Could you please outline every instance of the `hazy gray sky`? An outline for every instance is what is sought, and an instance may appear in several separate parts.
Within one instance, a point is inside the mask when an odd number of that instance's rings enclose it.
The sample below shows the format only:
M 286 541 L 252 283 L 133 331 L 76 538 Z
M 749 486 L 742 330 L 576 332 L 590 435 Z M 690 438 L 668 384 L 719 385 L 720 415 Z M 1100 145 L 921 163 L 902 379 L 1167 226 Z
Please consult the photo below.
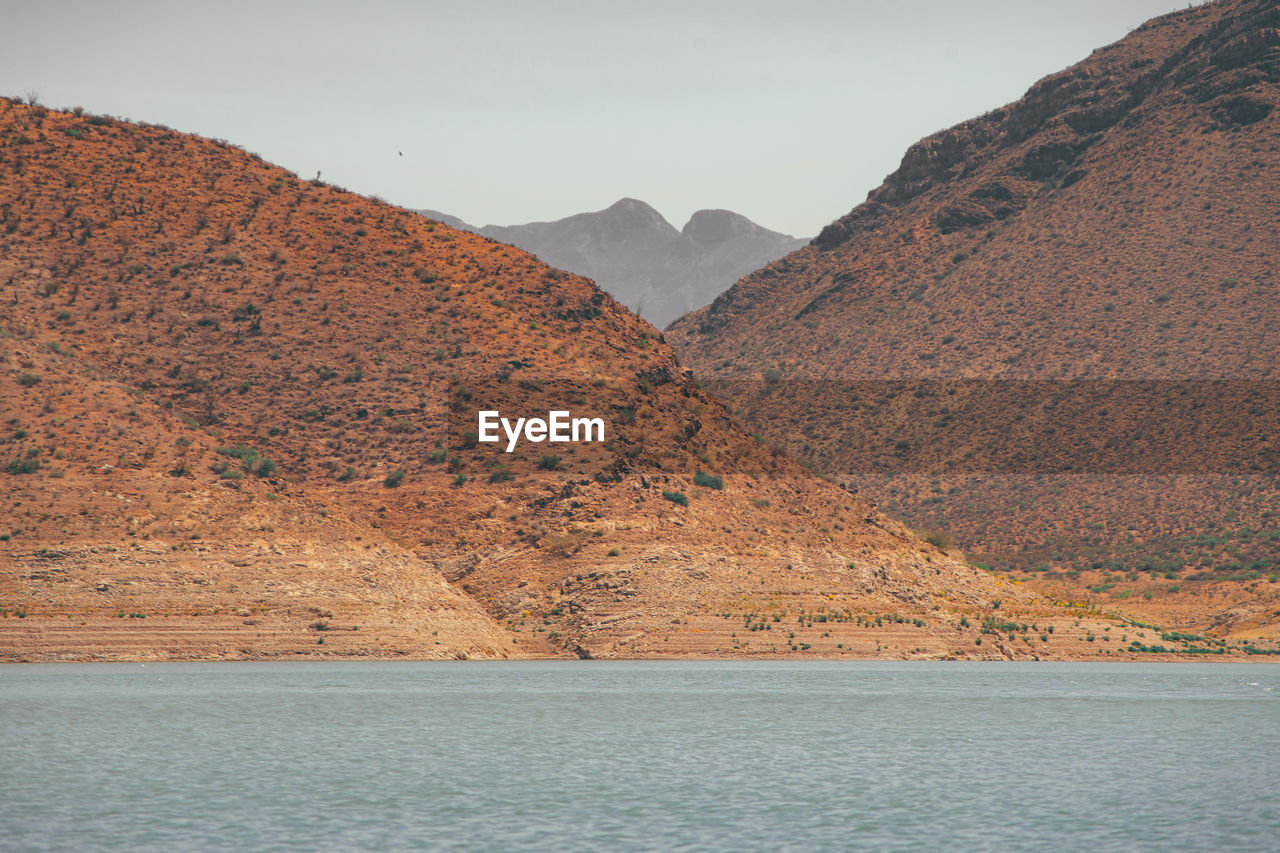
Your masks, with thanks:
M 856 205 L 895 168 L 905 148 L 922 136 L 1014 100 L 1039 78 L 1074 63 L 1153 16 L 1188 5 L 1167 0 L 1077 0 L 1071 3 L 933 0 L 666 2 L 421 2 L 374 0 L 358 3 L 54 2 L 0 2 L 0 94 L 37 90 L 46 106 L 89 109 L 228 140 L 309 178 L 321 169 L 325 180 L 405 206 L 438 208 L 477 224 L 513 224 L 603 208 L 624 195 L 646 199 L 678 227 L 699 207 L 728 207 L 774 229 L 806 237 Z

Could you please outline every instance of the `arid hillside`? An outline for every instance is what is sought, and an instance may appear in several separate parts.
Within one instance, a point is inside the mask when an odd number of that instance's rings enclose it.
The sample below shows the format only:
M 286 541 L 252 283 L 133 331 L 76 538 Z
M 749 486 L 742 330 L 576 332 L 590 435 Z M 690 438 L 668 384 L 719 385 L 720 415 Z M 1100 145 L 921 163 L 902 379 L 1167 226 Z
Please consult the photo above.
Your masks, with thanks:
M 1082 62 L 1033 85 L 1022 100 L 926 138 L 907 151 L 899 169 L 848 215 L 828 226 L 811 245 L 745 278 L 713 304 L 674 323 L 667 335 L 687 363 L 727 399 L 741 420 L 820 469 L 852 479 L 890 513 L 956 544 L 992 568 L 1037 574 L 1038 585 L 1152 617 L 1169 615 L 1203 627 L 1274 621 L 1280 568 L 1280 490 L 1276 487 L 1280 321 L 1276 264 L 1280 249 L 1280 10 L 1272 1 L 1224 0 L 1157 18 Z
M 1066 607 L 969 566 L 733 426 L 720 403 L 705 395 L 653 329 L 582 279 L 550 268 L 516 249 L 287 172 L 227 144 L 80 112 L 0 100 L 0 427 L 0 657 L 6 660 L 167 657 L 391 656 L 436 657 L 727 655 L 1046 657 L 1153 654 L 1100 640 L 1129 627 L 1086 605 Z M 492 409 L 515 418 L 560 409 L 605 420 L 605 441 L 574 444 L 523 443 L 512 452 L 478 440 L 477 411 Z M 1212 641 L 1215 653 L 1245 654 L 1241 641 L 1194 639 L 1171 644 L 1170 651 Z M 1152 628 L 1133 629 L 1132 643 L 1156 639 Z

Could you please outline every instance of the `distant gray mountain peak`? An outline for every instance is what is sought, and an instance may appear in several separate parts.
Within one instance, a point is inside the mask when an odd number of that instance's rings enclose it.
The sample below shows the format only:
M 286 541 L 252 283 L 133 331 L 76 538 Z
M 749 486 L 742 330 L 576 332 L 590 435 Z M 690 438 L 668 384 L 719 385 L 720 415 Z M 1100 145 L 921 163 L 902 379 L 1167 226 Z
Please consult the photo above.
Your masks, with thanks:
M 791 236 L 766 229 L 742 215 L 726 209 L 704 209 L 694 212 L 682 230 L 683 234 L 699 243 L 709 245 L 723 242 L 739 237 L 757 237 L 765 239 L 795 240 Z
M 635 212 L 661 220 L 666 221 L 657 210 L 647 203 L 642 200 L 629 197 L 624 197 L 608 207 L 606 211 L 618 211 Z
M 661 329 L 687 312 L 703 307 L 745 275 L 797 249 L 809 242 L 761 227 L 744 216 L 725 209 L 698 209 L 679 231 L 654 208 L 640 199 L 624 197 L 603 210 L 572 215 L 558 220 L 506 226 L 490 225 L 476 227 L 440 211 L 419 210 L 422 215 L 459 229 L 475 232 L 533 253 L 549 264 L 594 279 L 598 286 Z

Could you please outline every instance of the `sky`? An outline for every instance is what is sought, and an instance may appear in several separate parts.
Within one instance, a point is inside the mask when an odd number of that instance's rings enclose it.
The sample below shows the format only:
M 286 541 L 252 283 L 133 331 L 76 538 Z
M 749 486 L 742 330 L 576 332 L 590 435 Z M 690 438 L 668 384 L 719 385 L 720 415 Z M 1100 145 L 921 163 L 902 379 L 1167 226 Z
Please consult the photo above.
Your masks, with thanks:
M 1070 4 L 1012 0 L 855 0 L 590 2 L 367 0 L 363 2 L 18 2 L 0 0 L 0 95 L 38 94 L 41 103 L 149 122 L 228 141 L 300 174 L 407 207 L 437 209 L 478 225 L 548 220 L 606 207 L 621 197 L 643 198 L 679 227 L 699 208 L 730 208 L 770 228 L 806 238 L 857 205 L 895 169 L 907 147 L 924 136 L 1015 100 L 1040 77 L 1063 69 L 1153 17 L 1188 5 L 1167 0 L 1076 0 Z

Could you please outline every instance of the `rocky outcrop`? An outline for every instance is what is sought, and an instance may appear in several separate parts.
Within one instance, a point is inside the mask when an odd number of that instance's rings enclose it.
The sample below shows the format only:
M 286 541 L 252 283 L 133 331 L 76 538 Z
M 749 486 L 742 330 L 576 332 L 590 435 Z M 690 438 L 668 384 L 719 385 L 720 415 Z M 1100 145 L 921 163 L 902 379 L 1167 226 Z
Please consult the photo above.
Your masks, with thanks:
M 1225 16 L 1204 27 L 1191 27 L 1202 12 L 1190 9 L 1150 21 L 1134 34 L 1167 49 L 1159 58 L 1133 55 L 1122 42 L 1099 50 L 1087 62 L 1039 81 L 1018 102 L 925 138 L 907 150 L 898 169 L 855 210 L 824 228 L 813 244 L 827 251 L 872 227 L 930 190 L 1007 157 L 1005 153 L 1034 136 L 1047 137 L 1013 162 L 1007 172 L 1037 181 L 1065 181 L 1068 186 L 1082 176 L 1071 169 L 1102 132 L 1126 120 L 1140 120 L 1138 113 L 1149 98 L 1168 94 L 1207 103 L 1205 111 L 1222 128 L 1251 124 L 1268 117 L 1274 105 L 1266 98 L 1246 90 L 1258 83 L 1280 81 L 1280 9 L 1265 0 L 1237 3 L 1239 16 Z M 960 211 L 939 218 L 937 226 L 945 230 L 986 224 L 988 217 Z

